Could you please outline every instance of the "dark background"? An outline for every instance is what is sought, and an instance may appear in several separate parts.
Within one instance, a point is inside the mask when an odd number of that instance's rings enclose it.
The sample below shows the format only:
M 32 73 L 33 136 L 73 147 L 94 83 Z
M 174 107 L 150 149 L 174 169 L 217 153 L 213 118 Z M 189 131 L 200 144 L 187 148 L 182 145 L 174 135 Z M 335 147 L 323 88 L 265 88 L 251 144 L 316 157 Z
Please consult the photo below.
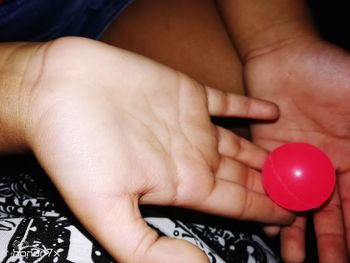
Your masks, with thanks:
M 322 37 L 326 40 L 331 42 L 348 50 L 350 50 L 350 0 L 309 0 L 306 2 L 308 2 L 316 24 Z

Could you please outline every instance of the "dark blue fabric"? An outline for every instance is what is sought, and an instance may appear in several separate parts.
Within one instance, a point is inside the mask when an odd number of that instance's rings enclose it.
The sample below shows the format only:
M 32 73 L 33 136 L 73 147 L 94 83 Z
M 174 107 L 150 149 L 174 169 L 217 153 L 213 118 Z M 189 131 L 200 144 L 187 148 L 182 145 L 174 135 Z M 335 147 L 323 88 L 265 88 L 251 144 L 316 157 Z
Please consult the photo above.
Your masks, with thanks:
M 0 6 L 0 42 L 13 41 L 48 41 L 63 36 L 79 36 L 97 39 L 108 25 L 132 0 L 8 0 Z

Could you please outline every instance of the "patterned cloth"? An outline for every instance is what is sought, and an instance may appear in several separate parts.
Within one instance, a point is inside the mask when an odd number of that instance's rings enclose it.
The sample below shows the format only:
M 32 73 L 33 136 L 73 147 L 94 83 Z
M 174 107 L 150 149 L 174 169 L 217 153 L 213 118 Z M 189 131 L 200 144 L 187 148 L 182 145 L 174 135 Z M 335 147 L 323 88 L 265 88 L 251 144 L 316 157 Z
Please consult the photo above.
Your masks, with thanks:
M 3 171 L 0 175 L 0 262 L 9 263 L 35 262 L 39 263 L 46 262 L 106 263 L 114 261 L 81 226 L 71 214 L 60 198 L 54 187 L 34 159 L 30 158 L 20 159 L 11 157 L 0 161 L 0 167 L 7 167 L 7 171 Z M 245 262 L 249 263 L 260 262 L 280 262 L 275 254 L 270 250 L 254 225 L 241 223 L 174 208 L 165 208 L 150 206 L 142 207 L 142 212 L 147 223 L 159 232 L 159 234 L 186 240 L 196 245 L 206 253 L 211 262 Z

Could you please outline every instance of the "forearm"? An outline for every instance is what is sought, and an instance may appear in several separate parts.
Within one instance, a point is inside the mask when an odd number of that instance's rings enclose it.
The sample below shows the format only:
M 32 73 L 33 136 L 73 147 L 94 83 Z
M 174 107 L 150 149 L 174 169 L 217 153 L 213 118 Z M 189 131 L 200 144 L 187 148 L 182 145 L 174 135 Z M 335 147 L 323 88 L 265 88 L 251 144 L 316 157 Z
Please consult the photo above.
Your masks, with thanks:
M 306 38 L 313 38 L 318 37 L 306 4 L 304 0 L 217 0 L 217 3 L 227 27 L 229 33 L 242 58 L 244 61 L 252 57 L 258 56 L 267 53 L 272 50 L 296 40 Z
M 28 76 L 28 68 L 38 66 L 33 64 L 33 56 L 38 50 L 40 45 L 28 43 L 1 43 L 0 46 L 0 153 L 16 152 L 25 150 L 26 140 L 25 136 L 26 132 L 26 128 L 25 126 L 27 115 L 30 109 L 26 108 L 29 104 L 30 87 L 29 86 L 35 82 L 35 76 Z M 30 72 L 36 72 L 36 70 L 30 70 Z

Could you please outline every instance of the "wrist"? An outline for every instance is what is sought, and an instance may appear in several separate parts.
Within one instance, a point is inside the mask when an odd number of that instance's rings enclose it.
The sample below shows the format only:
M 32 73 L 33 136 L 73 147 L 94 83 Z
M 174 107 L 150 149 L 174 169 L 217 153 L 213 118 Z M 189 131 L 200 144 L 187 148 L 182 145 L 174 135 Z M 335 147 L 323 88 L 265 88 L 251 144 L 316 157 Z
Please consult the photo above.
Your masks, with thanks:
M 41 55 L 38 56 L 41 44 L 23 43 L 4 43 L 0 45 L 0 95 L 0 153 L 22 152 L 26 150 L 28 144 L 26 140 L 26 130 L 28 115 L 30 111 L 29 107 L 30 103 L 31 90 L 39 74 L 35 73 L 40 70 L 40 63 L 38 59 Z
M 318 35 L 307 7 L 304 0 L 271 0 L 267 1 L 251 0 L 216 0 L 229 34 L 243 61 L 244 62 L 254 57 L 263 55 L 281 47 L 288 45 L 295 41 L 299 41 L 303 39 L 314 38 L 318 38 Z
M 258 32 L 255 32 L 254 35 L 249 36 L 245 39 L 242 40 L 241 44 L 244 48 L 240 48 L 240 54 L 243 61 L 245 63 L 254 58 L 266 55 L 273 52 L 281 49 L 285 50 L 289 48 L 292 50 L 296 47 L 294 46 L 302 45 L 306 43 L 315 41 L 319 41 L 320 39 L 316 31 L 311 27 L 305 26 L 305 23 L 297 21 L 291 22 L 285 21 L 267 28 Z

